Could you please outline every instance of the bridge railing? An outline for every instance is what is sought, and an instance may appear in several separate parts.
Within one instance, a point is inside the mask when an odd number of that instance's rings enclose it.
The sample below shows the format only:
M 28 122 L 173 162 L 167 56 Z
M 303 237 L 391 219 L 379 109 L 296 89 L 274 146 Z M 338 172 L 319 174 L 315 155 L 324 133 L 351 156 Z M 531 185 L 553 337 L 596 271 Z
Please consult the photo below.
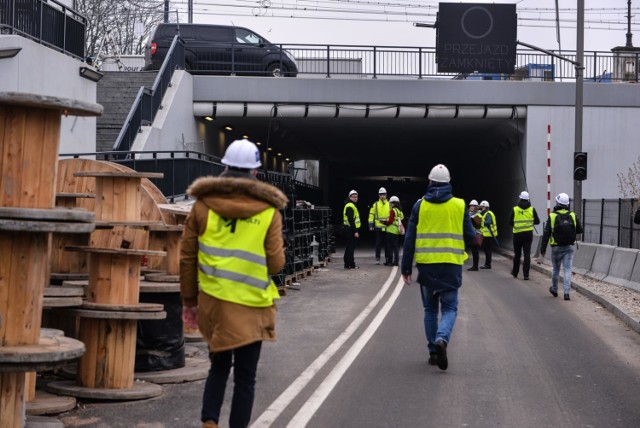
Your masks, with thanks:
M 438 72 L 435 47 L 374 46 L 354 45 L 288 44 L 277 44 L 282 62 L 282 55 L 288 55 L 296 60 L 299 77 L 331 77 L 338 76 L 350 78 L 396 78 L 401 77 L 414 79 L 431 78 L 482 80 L 515 80 L 568 81 L 575 80 L 575 66 L 569 61 L 576 61 L 577 56 L 574 51 L 555 52 L 570 60 L 564 61 L 544 53 L 528 49 L 517 50 L 515 72 L 511 74 L 485 73 L 470 73 L 462 74 Z M 196 48 L 190 48 L 194 56 L 198 58 L 198 66 L 191 72 L 207 74 L 264 75 L 271 74 L 257 58 L 265 55 L 262 46 L 237 43 L 229 43 L 228 49 L 219 53 L 203 52 Z M 638 53 L 627 53 L 618 55 L 611 52 L 585 51 L 584 62 L 584 77 L 587 82 L 637 81 L 637 73 Z M 285 76 L 292 74 L 290 69 Z
M 54 0 L 1 0 L 0 5 L 0 34 L 16 34 L 33 40 L 49 47 L 83 60 L 85 51 L 85 38 L 86 18 L 64 4 Z

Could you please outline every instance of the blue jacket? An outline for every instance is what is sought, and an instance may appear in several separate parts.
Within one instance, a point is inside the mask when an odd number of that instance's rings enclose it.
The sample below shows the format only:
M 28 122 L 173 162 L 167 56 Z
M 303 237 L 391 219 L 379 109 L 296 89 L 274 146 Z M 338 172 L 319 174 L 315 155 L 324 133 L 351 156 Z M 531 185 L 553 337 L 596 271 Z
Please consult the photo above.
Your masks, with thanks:
M 451 184 L 447 183 L 430 182 L 424 197 L 418 200 L 413 206 L 406 231 L 401 268 L 401 273 L 405 275 L 411 275 L 415 251 L 416 232 L 419 216 L 420 206 L 422 199 L 434 203 L 444 203 L 453 197 Z M 432 291 L 440 291 L 460 288 L 462 281 L 462 266 L 448 263 L 441 263 L 437 264 L 417 264 L 418 275 L 417 280 L 421 285 L 426 286 Z M 475 236 L 476 231 L 470 219 L 467 206 L 463 218 L 463 234 L 466 243 L 470 243 Z

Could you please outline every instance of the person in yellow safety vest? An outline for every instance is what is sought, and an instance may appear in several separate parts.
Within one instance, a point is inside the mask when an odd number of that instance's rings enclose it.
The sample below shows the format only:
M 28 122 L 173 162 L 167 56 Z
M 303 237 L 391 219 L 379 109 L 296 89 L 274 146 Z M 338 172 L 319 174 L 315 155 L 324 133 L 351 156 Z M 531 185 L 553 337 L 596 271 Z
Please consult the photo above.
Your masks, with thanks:
M 519 200 L 518 205 L 513 208 L 510 216 L 509 223 L 513 228 L 513 246 L 514 252 L 513 265 L 511 273 L 514 278 L 517 278 L 519 272 L 521 255 L 524 254 L 522 268 L 524 281 L 529 279 L 531 255 L 531 247 L 533 240 L 533 235 L 534 225 L 538 225 L 540 222 L 537 212 L 530 202 L 530 194 L 526 191 L 522 191 L 519 196 Z
M 249 425 L 254 398 L 255 380 L 262 341 L 275 341 L 275 325 L 276 309 L 274 300 L 279 298 L 279 291 L 270 276 L 281 271 L 285 263 L 281 215 L 278 210 L 284 208 L 289 200 L 277 187 L 256 180 L 257 168 L 261 165 L 259 152 L 255 144 L 247 140 L 236 140 L 228 147 L 221 162 L 227 167 L 219 177 L 200 177 L 189 186 L 187 193 L 196 200 L 186 221 L 181 242 L 180 283 L 184 322 L 187 327 L 194 328 L 196 324 L 208 344 L 211 366 L 204 388 L 201 418 L 204 427 L 217 427 L 229 372 L 233 365 L 235 384 L 229 426 L 245 426 Z
M 560 271 L 561 267 L 564 272 L 563 282 L 564 300 L 570 301 L 570 294 L 572 274 L 572 263 L 575 250 L 574 245 L 576 241 L 576 235 L 580 234 L 584 231 L 579 219 L 574 212 L 570 210 L 570 199 L 567 193 L 559 193 L 555 199 L 557 204 L 554 208 L 545 224 L 541 241 L 540 255 L 545 258 L 547 245 L 551 245 L 551 253 L 552 271 L 551 284 L 549 291 L 554 297 L 558 297 L 558 286 Z
M 376 264 L 379 265 L 380 261 L 381 249 L 384 248 L 385 254 L 385 265 L 391 265 L 391 255 L 388 253 L 386 245 L 386 223 L 389 217 L 390 209 L 390 203 L 386 200 L 387 192 L 383 186 L 379 190 L 379 200 L 372 204 L 369 213 L 368 222 L 370 231 L 374 231 L 375 235 L 375 254 Z
M 492 247 L 494 240 L 497 244 L 497 238 L 498 234 L 495 215 L 490 209 L 488 201 L 484 200 L 480 202 L 481 216 L 481 231 L 484 237 L 482 246 L 485 256 L 485 264 L 479 268 L 482 269 L 491 269 L 492 257 Z
M 481 227 L 481 215 L 478 209 L 478 203 L 475 199 L 470 201 L 469 206 L 469 216 L 472 221 L 472 223 L 478 231 Z M 466 270 L 470 271 L 478 271 L 479 261 L 479 247 L 475 245 L 471 245 L 470 247 L 472 254 L 472 266 Z
M 415 259 L 424 311 L 423 320 L 429 354 L 428 364 L 437 366 L 442 370 L 446 370 L 448 366 L 447 348 L 457 316 L 458 292 L 462 284 L 462 266 L 467 256 L 465 252 L 465 243 L 472 243 L 476 233 L 463 200 L 453 196 L 450 182 L 451 176 L 446 166 L 439 164 L 432 169 L 428 177 L 429 182 L 425 196 L 418 200 L 413 206 L 406 231 L 401 268 L 401 274 L 406 284 L 411 284 L 412 265 Z
M 399 266 L 399 244 L 401 232 L 404 234 L 404 227 L 402 224 L 402 220 L 404 219 L 404 215 L 401 209 L 399 197 L 395 196 L 391 196 L 389 200 L 391 208 L 389 218 L 387 222 L 386 235 L 387 252 L 391 254 L 392 260 L 391 266 Z
M 344 269 L 357 269 L 359 268 L 355 263 L 354 255 L 357 242 L 359 238 L 359 230 L 361 226 L 361 221 L 358 209 L 356 205 L 358 198 L 358 193 L 354 189 L 349 192 L 348 198 L 343 209 L 343 224 L 345 237 L 347 241 L 346 243 L 344 257 Z

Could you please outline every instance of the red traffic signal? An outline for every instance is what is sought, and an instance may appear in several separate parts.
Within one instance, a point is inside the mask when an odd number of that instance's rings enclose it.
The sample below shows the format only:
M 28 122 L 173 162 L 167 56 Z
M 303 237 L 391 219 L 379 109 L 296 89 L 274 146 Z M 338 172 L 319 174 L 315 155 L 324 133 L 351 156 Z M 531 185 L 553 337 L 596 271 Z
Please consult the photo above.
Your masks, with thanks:
M 574 152 L 574 180 L 578 181 L 582 181 L 587 179 L 587 152 Z

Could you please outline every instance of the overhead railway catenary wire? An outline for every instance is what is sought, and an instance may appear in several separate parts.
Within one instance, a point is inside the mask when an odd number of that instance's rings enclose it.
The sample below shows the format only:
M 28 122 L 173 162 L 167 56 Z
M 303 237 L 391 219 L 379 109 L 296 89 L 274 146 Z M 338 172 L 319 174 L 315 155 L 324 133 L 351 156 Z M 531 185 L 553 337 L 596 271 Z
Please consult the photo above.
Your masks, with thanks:
M 275 18 L 327 19 L 337 19 L 344 20 L 365 21 L 404 22 L 410 21 L 409 16 L 418 19 L 431 18 L 435 19 L 435 13 L 409 13 L 405 11 L 375 10 L 366 10 L 349 8 L 341 9 L 322 8 L 316 7 L 312 9 L 293 5 L 293 7 L 277 7 L 272 4 L 269 8 L 261 8 L 272 12 L 268 14 L 260 14 L 260 16 L 267 16 Z M 223 3 L 201 2 L 194 4 L 194 15 L 248 16 L 247 14 L 235 13 L 208 8 L 207 6 L 235 9 L 256 9 L 256 2 L 252 0 L 235 0 L 233 5 Z M 327 16 L 311 16 L 279 14 L 274 12 L 295 11 L 307 14 L 316 12 L 329 13 L 359 14 L 368 15 L 401 16 L 405 18 L 400 20 L 388 19 L 370 19 Z M 550 9 L 546 11 L 540 8 L 530 9 L 523 8 L 518 10 L 519 14 L 518 21 L 544 21 L 555 22 L 555 18 L 532 18 L 521 16 L 523 12 L 527 13 L 552 13 Z M 626 18 L 621 16 L 621 20 L 586 19 L 584 24 L 627 25 Z M 614 8 L 589 9 L 596 15 L 606 10 L 613 14 Z M 185 0 L 180 1 L 173 1 L 172 5 L 185 6 L 189 3 Z M 571 18 L 571 17 L 561 19 L 561 22 L 576 22 Z M 586 28 L 597 29 L 610 29 L 607 27 L 599 27 L 589 26 Z M 619 9 L 619 14 L 626 13 L 626 10 Z M 632 26 L 638 26 L 638 22 L 632 22 Z M 313 1 L 314 4 L 323 3 L 322 1 Z M 299 0 L 299 4 L 308 0 Z M 236 3 L 248 3 L 240 6 Z M 562 11 L 569 11 L 572 9 L 563 9 Z M 520 24 L 525 28 L 529 25 Z M 547 27 L 534 25 L 532 27 Z

